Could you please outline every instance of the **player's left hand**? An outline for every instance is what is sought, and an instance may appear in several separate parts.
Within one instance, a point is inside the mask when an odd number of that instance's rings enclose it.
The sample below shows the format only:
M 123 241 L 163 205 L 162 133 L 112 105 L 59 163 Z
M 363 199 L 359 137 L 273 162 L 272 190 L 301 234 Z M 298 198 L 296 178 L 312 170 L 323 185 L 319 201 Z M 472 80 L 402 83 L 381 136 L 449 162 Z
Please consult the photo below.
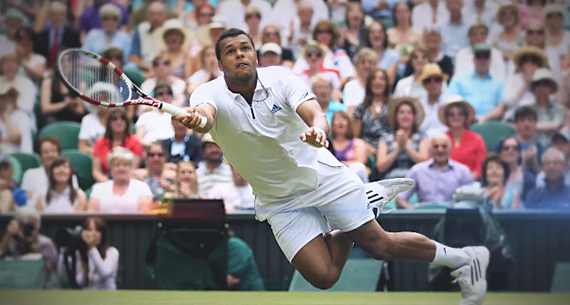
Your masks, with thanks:
M 328 148 L 329 146 L 329 142 L 326 135 L 324 131 L 318 128 L 311 127 L 308 131 L 303 132 L 300 136 L 301 141 L 302 141 L 316 147 L 324 147 Z

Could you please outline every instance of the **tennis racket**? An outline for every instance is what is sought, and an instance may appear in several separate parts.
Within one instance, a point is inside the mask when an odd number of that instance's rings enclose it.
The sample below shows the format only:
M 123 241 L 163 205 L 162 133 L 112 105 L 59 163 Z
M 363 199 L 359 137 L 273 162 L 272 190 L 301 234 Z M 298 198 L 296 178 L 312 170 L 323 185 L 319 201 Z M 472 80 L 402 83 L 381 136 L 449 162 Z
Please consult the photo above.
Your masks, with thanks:
M 58 64 L 57 70 L 65 86 L 85 101 L 97 106 L 110 108 L 119 107 L 123 107 L 131 105 L 142 105 L 155 107 L 172 115 L 184 115 L 188 113 L 185 110 L 172 104 L 163 102 L 152 97 L 143 91 L 128 78 L 124 72 L 117 67 L 109 60 L 97 54 L 87 51 L 79 49 L 68 49 L 59 55 L 57 64 Z M 207 118 L 202 115 L 199 127 L 204 128 L 207 122 Z

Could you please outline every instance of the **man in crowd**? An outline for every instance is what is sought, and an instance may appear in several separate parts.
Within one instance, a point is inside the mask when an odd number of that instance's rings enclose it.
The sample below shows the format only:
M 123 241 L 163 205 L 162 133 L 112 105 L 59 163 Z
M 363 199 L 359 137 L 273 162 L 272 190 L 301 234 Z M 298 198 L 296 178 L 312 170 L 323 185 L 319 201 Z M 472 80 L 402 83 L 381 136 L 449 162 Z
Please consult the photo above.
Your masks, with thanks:
M 542 163 L 545 175 L 544 181 L 545 185 L 530 191 L 527 196 L 525 202 L 526 209 L 559 209 L 570 210 L 570 186 L 564 184 L 564 175 L 567 169 L 567 161 L 563 153 L 556 148 L 552 147 L 545 151 L 542 157 Z
M 200 147 L 201 141 L 199 137 L 192 131 L 189 132 L 187 128 L 179 122 L 173 120 L 172 124 L 174 131 L 174 137 L 172 138 L 163 140 L 162 143 L 166 157 L 166 162 L 171 163 L 177 163 L 183 160 L 194 162 L 196 164 L 202 160 L 202 157 L 200 153 Z
M 199 183 L 199 194 L 206 194 L 216 185 L 224 183 L 230 183 L 233 181 L 231 168 L 228 164 L 224 162 L 223 153 L 218 144 L 214 141 L 209 133 L 203 135 L 202 140 L 201 153 L 204 160 L 198 163 L 198 168 L 196 171 Z
M 251 186 L 244 177 L 237 172 L 233 167 L 231 167 L 233 180 L 231 183 L 221 184 L 216 185 L 208 192 L 208 198 L 215 199 L 223 199 L 226 211 L 227 212 L 238 210 L 248 210 L 253 211 L 255 197 Z
M 446 5 L 450 17 L 448 22 L 441 27 L 441 35 L 443 39 L 442 49 L 445 55 L 449 56 L 450 58 L 454 60 L 459 50 L 469 46 L 470 42 L 468 36 L 469 27 L 462 13 L 463 0 L 447 0 Z
M 448 129 L 439 119 L 439 108 L 445 101 L 445 97 L 442 93 L 443 82 L 446 80 L 447 76 L 443 72 L 439 65 L 435 63 L 428 63 L 424 68 L 420 77 L 419 80 L 423 85 L 427 93 L 427 97 L 420 100 L 425 113 L 425 117 L 420 126 L 420 131 L 428 136 L 436 135 L 447 131 Z
M 475 68 L 474 70 L 455 74 L 451 80 L 447 93 L 450 95 L 460 95 L 474 107 L 479 124 L 487 121 L 499 119 L 503 116 L 505 109 L 504 104 L 501 103 L 503 99 L 504 82 L 491 73 L 490 69 L 492 52 L 490 45 L 482 43 L 473 47 L 474 56 L 473 60 Z
M 261 67 L 277 66 L 281 66 L 282 56 L 282 49 L 279 45 L 275 43 L 270 42 L 262 45 L 259 52 L 260 57 L 259 62 Z
M 419 204 L 426 203 L 435 203 L 447 205 L 451 205 L 453 201 L 453 194 L 458 187 L 472 183 L 472 176 L 468 167 L 449 158 L 451 150 L 451 143 L 449 137 L 445 134 L 439 134 L 431 138 L 430 153 L 432 158 L 428 160 L 414 165 L 408 172 L 406 177 L 415 180 L 415 186 L 411 189 L 402 193 L 397 196 L 397 202 L 398 206 L 408 209 L 413 207 L 408 201 L 414 192 L 417 192 Z
M 514 116 L 514 124 L 515 136 L 521 145 L 521 150 L 523 167 L 531 171 L 536 174 L 540 172 L 541 166 L 539 161 L 545 149 L 545 147 L 538 141 L 536 136 L 537 118 L 536 110 L 529 106 L 524 106 L 516 109 Z M 496 146 L 496 151 L 498 151 Z
M 319 73 L 313 76 L 310 81 L 313 92 L 316 96 L 317 101 L 321 107 L 322 112 L 325 113 L 328 122 L 332 127 L 332 118 L 335 112 L 340 111 L 347 111 L 347 107 L 343 104 L 337 102 L 332 99 L 333 86 L 333 82 L 327 75 Z
M 552 138 L 552 147 L 556 148 L 564 154 L 566 160 L 570 160 L 570 134 L 563 132 L 557 132 Z M 541 171 L 536 177 L 536 187 L 541 187 L 545 186 L 545 171 Z M 567 168 L 564 174 L 564 184 L 570 186 L 570 167 L 567 161 Z

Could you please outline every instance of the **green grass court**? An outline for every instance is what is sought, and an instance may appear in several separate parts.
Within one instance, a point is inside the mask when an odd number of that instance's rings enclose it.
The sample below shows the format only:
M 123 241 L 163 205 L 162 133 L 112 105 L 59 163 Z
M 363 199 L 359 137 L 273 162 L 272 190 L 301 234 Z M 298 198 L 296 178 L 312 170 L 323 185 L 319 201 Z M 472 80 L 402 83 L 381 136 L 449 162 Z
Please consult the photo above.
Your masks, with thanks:
M 355 293 L 333 292 L 326 293 L 316 292 L 206 292 L 180 291 L 116 291 L 112 292 L 98 291 L 39 291 L 21 290 L 19 291 L 0 291 L 0 305 L 131 305 L 154 304 L 160 305 L 177 304 L 214 304 L 219 305 L 223 304 L 240 305 L 250 304 L 291 305 L 346 305 L 350 304 L 359 305 L 413 305 L 417 304 L 426 305 L 457 305 L 460 300 L 460 293 L 454 293 Z M 498 293 L 488 293 L 484 305 L 540 305 L 570 305 L 570 294 Z

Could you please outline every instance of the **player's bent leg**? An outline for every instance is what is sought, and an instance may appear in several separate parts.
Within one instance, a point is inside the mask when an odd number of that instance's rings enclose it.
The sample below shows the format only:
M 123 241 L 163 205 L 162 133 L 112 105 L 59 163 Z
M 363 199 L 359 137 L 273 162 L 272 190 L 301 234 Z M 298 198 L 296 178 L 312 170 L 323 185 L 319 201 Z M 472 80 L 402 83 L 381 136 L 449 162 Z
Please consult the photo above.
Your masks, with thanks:
M 321 289 L 330 289 L 338 280 L 348 257 L 353 242 L 337 230 L 324 237 L 320 235 L 316 237 L 300 249 L 291 261 L 292 265 L 296 268 L 305 279 L 315 287 Z

